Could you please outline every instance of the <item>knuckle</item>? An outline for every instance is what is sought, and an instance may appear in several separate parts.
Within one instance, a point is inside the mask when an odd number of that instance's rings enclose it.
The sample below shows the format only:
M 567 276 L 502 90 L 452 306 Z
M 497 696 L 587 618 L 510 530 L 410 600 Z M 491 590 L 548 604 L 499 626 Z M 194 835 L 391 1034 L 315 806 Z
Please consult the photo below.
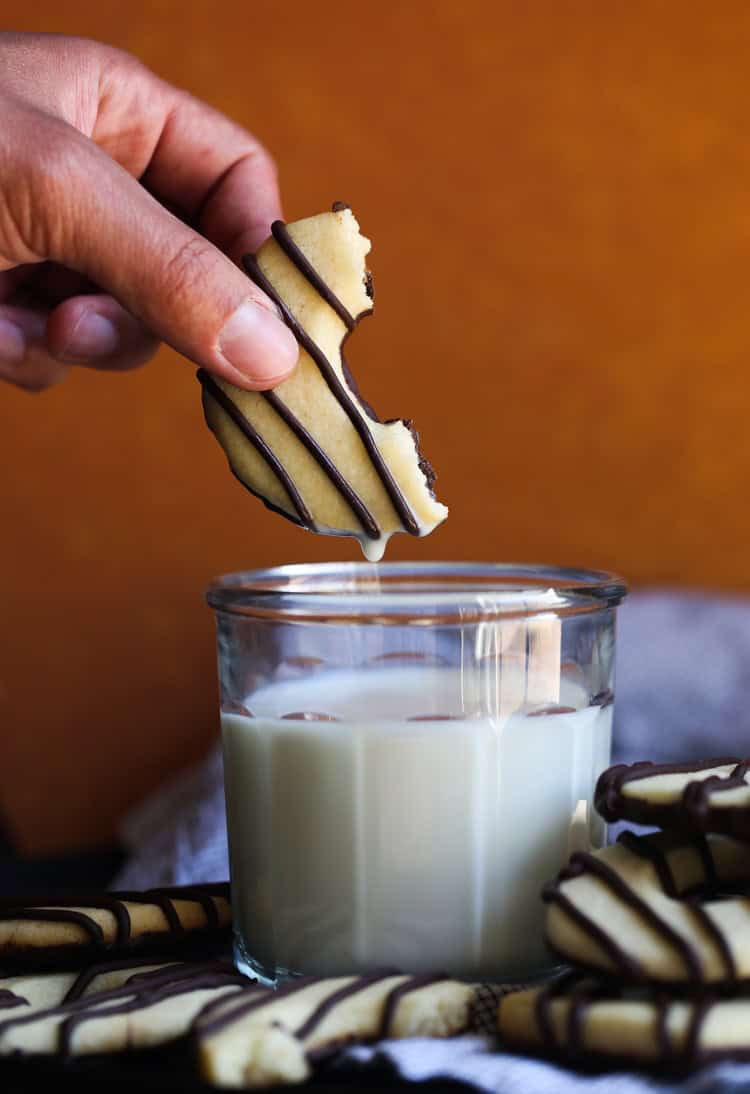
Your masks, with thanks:
M 84 167 L 82 144 L 86 140 L 63 121 L 35 116 L 30 119 L 35 123 L 36 137 L 33 143 L 11 137 L 14 168 L 0 194 L 0 230 L 3 242 L 15 252 L 17 261 L 30 261 L 53 256 L 69 225 L 75 204 L 81 199 L 81 188 L 74 184 L 75 178 L 80 176 Z
M 211 245 L 199 235 L 193 235 L 184 239 L 166 262 L 163 274 L 164 290 L 173 306 L 185 304 L 206 283 L 215 264 L 215 252 Z

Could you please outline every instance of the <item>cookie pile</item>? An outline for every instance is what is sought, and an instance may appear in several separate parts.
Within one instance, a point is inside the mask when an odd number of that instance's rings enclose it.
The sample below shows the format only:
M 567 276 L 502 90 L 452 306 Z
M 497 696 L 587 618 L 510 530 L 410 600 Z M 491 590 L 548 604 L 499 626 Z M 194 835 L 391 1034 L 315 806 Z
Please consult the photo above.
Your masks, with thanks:
M 389 969 L 363 976 L 299 979 L 273 992 L 238 973 L 226 955 L 231 919 L 228 886 L 201 886 L 77 897 L 74 902 L 46 901 L 23 907 L 0 907 L 0 1077 L 3 1057 L 56 1057 L 65 1059 L 149 1048 L 181 1040 L 198 1076 L 216 1086 L 250 1087 L 302 1081 L 311 1076 L 314 1065 L 343 1044 L 386 1037 L 447 1036 L 467 1029 L 473 990 L 441 976 L 406 976 Z
M 544 1052 L 579 1064 L 616 1061 L 686 1069 L 717 1057 L 750 1058 L 750 834 L 750 762 L 723 758 L 696 764 L 660 765 L 645 763 L 610 768 L 600 777 L 594 797 L 598 810 L 609 821 L 623 820 L 662 827 L 663 831 L 642 835 L 624 832 L 614 844 L 592 853 L 578 852 L 543 893 L 547 905 L 546 936 L 551 949 L 575 968 L 545 985 L 508 995 L 501 1003 L 498 1020 L 500 1034 L 507 1046 Z

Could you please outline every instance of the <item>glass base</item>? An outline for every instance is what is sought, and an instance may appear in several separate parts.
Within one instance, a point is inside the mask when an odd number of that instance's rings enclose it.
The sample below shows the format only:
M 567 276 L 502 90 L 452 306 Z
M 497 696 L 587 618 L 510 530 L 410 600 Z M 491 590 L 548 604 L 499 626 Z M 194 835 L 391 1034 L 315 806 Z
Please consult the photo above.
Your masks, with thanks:
M 242 974 L 266 987 L 276 988 L 291 981 L 299 979 L 309 974 L 291 971 L 283 967 L 269 968 L 250 955 L 239 931 L 235 930 L 233 936 L 233 958 L 235 966 Z M 549 963 L 542 966 L 535 966 L 531 970 L 513 975 L 491 975 L 483 977 L 463 977 L 459 975 L 456 979 L 471 983 L 486 983 L 532 987 L 556 978 L 568 970 L 568 966 L 561 964 L 558 959 L 551 957 Z M 348 975 L 356 975 L 353 969 Z M 333 975 L 344 975 L 340 971 Z
M 303 974 L 293 972 L 281 967 L 274 967 L 270 968 L 262 964 L 248 952 L 246 945 L 239 931 L 235 929 L 233 933 L 233 958 L 234 964 L 238 971 L 249 978 L 257 981 L 263 986 L 275 988 L 286 982 L 300 978 Z

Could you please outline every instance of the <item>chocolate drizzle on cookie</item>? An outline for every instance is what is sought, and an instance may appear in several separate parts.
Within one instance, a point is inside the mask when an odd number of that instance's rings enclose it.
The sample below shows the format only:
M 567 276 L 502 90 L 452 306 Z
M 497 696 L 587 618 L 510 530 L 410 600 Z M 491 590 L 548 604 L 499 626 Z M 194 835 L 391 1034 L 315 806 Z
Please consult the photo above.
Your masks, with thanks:
M 217 884 L 153 889 L 140 892 L 116 892 L 94 895 L 83 893 L 73 895 L 59 903 L 53 898 L 41 898 L 23 907 L 7 905 L 0 908 L 0 922 L 25 921 L 56 924 L 69 924 L 80 928 L 85 937 L 81 942 L 68 942 L 40 948 L 40 952 L 48 959 L 60 951 L 76 951 L 81 947 L 103 950 L 142 945 L 170 936 L 174 939 L 184 937 L 187 933 L 175 902 L 187 902 L 200 905 L 206 921 L 201 930 L 205 932 L 215 931 L 230 924 L 229 888 L 226 883 Z M 128 905 L 153 906 L 160 910 L 166 926 L 134 933 Z M 36 948 L 29 946 L 18 946 L 12 938 L 6 944 L 0 943 L 0 956 L 5 963 L 21 955 L 28 956 Z M 114 918 L 115 932 L 107 932 L 90 911 L 108 912 Z M 224 905 L 220 913 L 216 900 Z
M 247 979 L 235 970 L 229 963 L 215 962 L 187 966 L 180 964 L 156 971 L 119 987 L 27 1014 L 16 1015 L 0 1022 L 0 1039 L 12 1028 L 58 1018 L 57 1035 L 57 1052 L 64 1057 L 71 1056 L 74 1034 L 79 1027 L 88 1021 L 101 1020 L 114 1016 L 129 1014 L 169 998 L 204 990 L 236 986 L 239 991 L 248 983 Z
M 298 523 L 311 530 L 315 530 L 315 523 L 311 514 L 291 477 L 282 463 L 233 401 L 213 378 L 203 369 L 198 369 L 197 377 L 203 388 L 221 407 L 264 461 L 279 481 L 286 492 L 296 513 Z
M 311 1039 L 324 1020 L 340 1005 L 349 1002 L 352 998 L 385 980 L 397 979 L 384 998 L 377 1026 L 372 1035 L 372 1039 L 379 1040 L 393 1033 L 393 1022 L 400 1003 L 408 995 L 423 988 L 446 981 L 448 977 L 444 974 L 427 974 L 407 977 L 389 968 L 358 976 L 331 991 L 316 1003 L 301 1025 L 293 1031 L 293 1036 L 303 1042 Z M 293 980 L 274 991 L 260 988 L 255 992 L 243 993 L 242 998 L 221 999 L 207 1005 L 198 1017 L 195 1028 L 202 1038 L 216 1035 L 264 1007 L 270 1007 L 292 995 L 330 981 L 312 977 Z M 335 1045 L 330 1042 L 323 1047 L 310 1050 L 307 1056 L 317 1060 L 328 1054 Z
M 731 757 L 720 757 L 697 762 L 669 764 L 654 764 L 646 761 L 629 765 L 617 765 L 604 772 L 598 780 L 594 798 L 596 807 L 606 821 L 625 819 L 638 823 L 666 826 L 693 831 L 718 832 L 744 839 L 750 839 L 750 810 L 747 805 L 731 806 L 714 806 L 711 801 L 725 792 L 750 787 L 747 777 L 750 770 L 750 761 Z M 675 775 L 695 775 L 671 801 L 651 799 L 648 788 L 641 794 L 624 791 L 625 786 L 644 780 Z M 705 773 L 719 768 L 732 768 L 727 775 Z
M 261 269 L 254 255 L 245 255 L 242 260 L 246 273 L 276 305 L 282 318 L 300 345 L 314 362 L 332 394 L 347 416 L 357 433 L 384 488 L 406 531 L 415 536 L 420 534 L 419 525 L 385 461 L 364 418 L 355 404 L 354 400 L 329 360 L 297 320 Z M 278 220 L 272 227 L 273 236 L 286 255 L 313 288 L 341 319 L 348 334 L 354 329 L 364 314 L 353 317 L 314 268 L 301 250 L 292 240 L 284 223 Z M 335 477 L 331 477 L 330 470 L 320 458 L 321 449 L 310 433 L 298 422 L 296 434 L 343 496 L 342 482 L 355 494 L 337 468 Z M 358 514 L 365 533 L 376 539 L 381 532 L 373 533 L 362 519 L 361 511 L 366 508 L 360 498 Z M 279 396 L 271 393 L 271 404 L 281 401 Z M 374 519 L 369 513 L 370 520 L 376 526 Z
M 656 933 L 664 944 L 679 955 L 684 971 L 684 978 L 691 984 L 703 984 L 708 978 L 699 950 L 691 939 L 674 928 L 644 899 L 635 891 L 625 878 L 596 853 L 576 852 L 556 880 L 545 887 L 543 900 L 557 904 L 569 919 L 597 943 L 623 977 L 633 983 L 645 983 L 655 979 L 633 954 L 624 952 L 616 940 L 573 900 L 571 891 L 565 893 L 565 884 L 585 875 L 593 876 L 608 889 L 615 899 L 633 911 L 647 929 Z M 689 839 L 677 836 L 638 836 L 626 831 L 617 840 L 629 853 L 647 861 L 653 866 L 662 893 L 671 899 L 679 901 L 695 921 L 699 935 L 703 934 L 718 955 L 723 966 L 722 980 L 734 984 L 738 977 L 736 961 L 729 941 L 702 901 L 718 895 L 720 881 L 708 841 L 702 836 Z M 691 849 L 700 857 L 704 878 L 696 890 L 679 890 L 668 857 L 670 850 Z
M 8 989 L 0 989 L 0 1010 L 9 1009 L 19 1006 L 28 1005 L 29 1001 L 24 997 L 19 995 Z
M 629 831 L 624 831 L 617 840 L 633 854 L 647 860 L 654 866 L 663 892 L 672 899 L 680 899 L 681 895 L 676 884 L 663 840 L 659 844 L 646 835 L 639 837 Z M 713 942 L 724 965 L 726 979 L 732 983 L 737 979 L 737 967 L 732 951 L 726 938 L 697 897 L 683 895 L 682 899 L 701 929 Z M 696 837 L 692 845 L 700 856 L 709 893 L 717 891 L 716 867 L 705 837 Z
M 611 1055 L 605 1049 L 592 1047 L 587 1041 L 588 1021 L 592 1010 L 598 1003 L 641 1002 L 653 1008 L 653 1038 L 657 1053 L 653 1058 L 662 1065 L 673 1068 L 684 1068 L 721 1054 L 721 1048 L 715 1053 L 702 1043 L 703 1029 L 712 1009 L 721 999 L 713 993 L 675 998 L 660 990 L 645 998 L 625 985 L 591 980 L 585 973 L 571 971 L 536 990 L 533 1007 L 534 1024 L 544 1051 L 552 1056 L 562 1056 L 573 1064 L 586 1055 L 602 1058 Z M 670 1009 L 675 1003 L 689 1008 L 688 1028 L 683 1037 L 672 1037 L 669 1030 Z M 552 1016 L 557 1000 L 564 1010 L 556 1022 Z M 731 1001 L 740 1005 L 750 1005 L 746 996 Z M 748 1051 L 744 1049 L 737 1054 L 728 1049 L 726 1054 L 747 1057 Z M 634 1052 L 633 1059 L 641 1059 L 640 1055 Z

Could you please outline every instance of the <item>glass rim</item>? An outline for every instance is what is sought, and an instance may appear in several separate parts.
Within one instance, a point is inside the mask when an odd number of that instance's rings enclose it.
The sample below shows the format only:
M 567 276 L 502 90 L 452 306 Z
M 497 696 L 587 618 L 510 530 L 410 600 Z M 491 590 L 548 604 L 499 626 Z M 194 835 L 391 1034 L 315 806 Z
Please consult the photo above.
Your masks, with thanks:
M 456 625 L 545 614 L 570 616 L 615 608 L 627 594 L 627 584 L 619 575 L 606 571 L 548 565 L 474 562 L 445 562 L 337 563 L 288 564 L 283 566 L 228 573 L 213 580 L 205 593 L 208 604 L 217 612 L 280 622 L 354 623 L 386 625 Z

